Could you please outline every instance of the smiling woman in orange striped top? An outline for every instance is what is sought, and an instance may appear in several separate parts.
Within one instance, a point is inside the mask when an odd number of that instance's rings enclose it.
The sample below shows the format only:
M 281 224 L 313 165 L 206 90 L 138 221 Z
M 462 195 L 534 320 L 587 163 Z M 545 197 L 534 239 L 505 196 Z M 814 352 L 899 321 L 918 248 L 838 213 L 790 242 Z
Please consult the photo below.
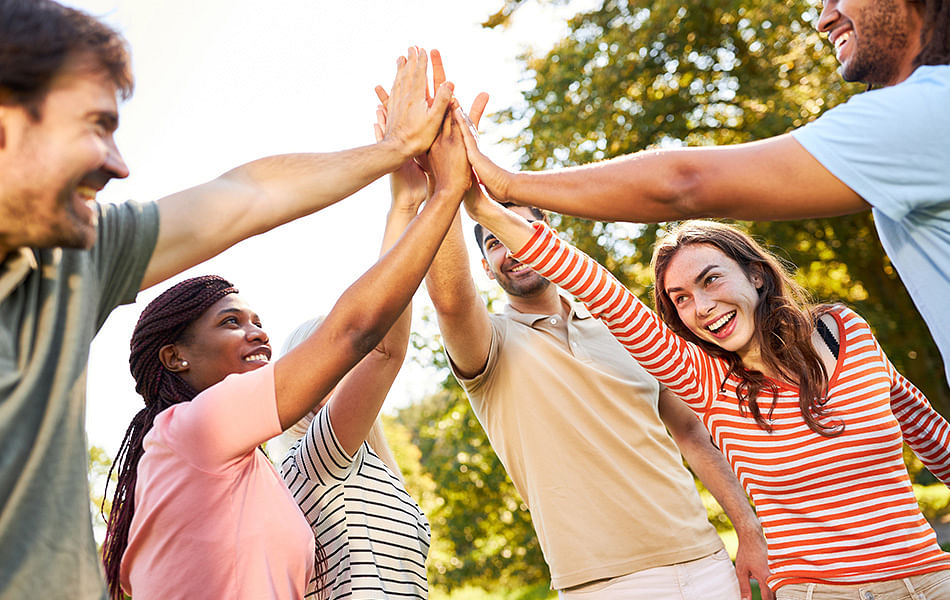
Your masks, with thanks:
M 654 256 L 655 298 L 659 315 L 649 309 L 596 262 L 562 240 L 542 222 L 531 223 L 487 198 L 469 194 L 465 202 L 470 214 L 512 250 L 512 256 L 582 300 L 649 372 L 688 403 L 699 415 L 755 504 L 767 538 L 772 574 L 768 584 L 782 598 L 871 598 L 894 591 L 897 598 L 950 598 L 950 556 L 939 548 L 934 532 L 919 511 L 902 458 L 902 441 L 906 441 L 931 471 L 945 483 L 950 482 L 950 427 L 915 386 L 894 369 L 861 316 L 841 305 L 808 307 L 803 290 L 789 277 L 778 260 L 737 228 L 708 221 L 688 221 L 659 243 Z

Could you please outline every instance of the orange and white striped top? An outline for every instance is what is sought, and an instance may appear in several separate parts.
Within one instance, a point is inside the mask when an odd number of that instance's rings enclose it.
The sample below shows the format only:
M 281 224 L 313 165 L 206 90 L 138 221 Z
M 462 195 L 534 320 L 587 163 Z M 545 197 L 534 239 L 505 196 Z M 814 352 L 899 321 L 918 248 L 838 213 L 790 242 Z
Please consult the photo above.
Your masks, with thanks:
M 844 433 L 829 439 L 812 431 L 801 416 L 797 388 L 776 382 L 779 392 L 770 420 L 771 434 L 758 426 L 748 411 L 739 411 L 735 379 L 724 360 L 713 356 L 673 333 L 664 322 L 595 261 L 557 237 L 549 227 L 535 221 L 535 235 L 513 257 L 535 269 L 541 275 L 580 298 L 650 373 L 688 403 L 699 415 L 755 505 L 767 539 L 772 588 L 798 583 L 854 584 L 905 577 L 950 568 L 950 555 L 940 550 L 933 530 L 920 513 L 902 457 L 902 440 L 906 441 L 936 477 L 950 483 L 950 425 L 931 407 L 924 395 L 892 367 L 863 318 L 843 306 L 832 312 L 840 330 L 839 360 L 829 382 L 829 418 L 844 420 Z

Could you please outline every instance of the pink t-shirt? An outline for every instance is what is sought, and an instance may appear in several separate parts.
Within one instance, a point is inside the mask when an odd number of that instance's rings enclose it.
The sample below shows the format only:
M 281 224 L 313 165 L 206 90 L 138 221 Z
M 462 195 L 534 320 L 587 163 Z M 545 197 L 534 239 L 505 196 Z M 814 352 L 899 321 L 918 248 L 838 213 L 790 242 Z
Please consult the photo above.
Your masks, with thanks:
M 274 599 L 303 599 L 306 585 L 314 573 L 314 538 L 311 528 L 278 473 L 256 446 L 281 432 L 276 407 L 272 364 L 251 372 L 232 375 L 187 402 L 170 407 L 157 416 L 143 443 L 145 452 L 138 467 L 134 515 L 120 573 L 121 586 L 137 600 L 185 598 Z

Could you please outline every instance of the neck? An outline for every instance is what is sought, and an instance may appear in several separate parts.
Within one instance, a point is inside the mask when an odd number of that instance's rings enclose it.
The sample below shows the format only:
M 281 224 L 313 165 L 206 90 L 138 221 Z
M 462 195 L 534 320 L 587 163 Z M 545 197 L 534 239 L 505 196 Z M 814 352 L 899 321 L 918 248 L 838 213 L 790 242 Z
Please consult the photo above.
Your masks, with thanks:
M 543 314 L 548 315 L 559 314 L 566 319 L 568 312 L 568 308 L 558 295 L 556 286 L 552 284 L 544 289 L 541 293 L 529 297 L 523 296 L 514 296 L 510 294 L 506 294 L 510 306 L 519 312 L 529 314 Z

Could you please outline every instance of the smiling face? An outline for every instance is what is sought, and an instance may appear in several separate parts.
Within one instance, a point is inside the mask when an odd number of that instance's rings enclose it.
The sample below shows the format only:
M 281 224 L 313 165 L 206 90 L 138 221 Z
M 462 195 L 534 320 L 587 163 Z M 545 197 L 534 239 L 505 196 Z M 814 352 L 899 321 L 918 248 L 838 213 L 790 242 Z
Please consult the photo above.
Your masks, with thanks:
M 917 4 L 912 4 L 904 0 L 888 1 L 880 0 L 828 0 L 824 5 L 818 24 L 819 31 L 827 33 L 840 65 L 839 72 L 846 81 L 867 83 L 877 87 L 893 85 L 906 79 L 914 70 L 914 60 L 920 49 L 921 18 Z
M 664 292 L 670 300 L 683 324 L 697 337 L 739 355 L 748 367 L 759 354 L 755 334 L 755 312 L 760 300 L 759 289 L 762 284 L 762 277 L 754 273 L 750 275 L 735 261 L 714 246 L 706 244 L 683 245 L 671 259 L 662 283 Z
M 552 284 L 529 267 L 512 258 L 507 247 L 503 244 L 489 231 L 484 230 L 482 242 L 485 257 L 482 261 L 483 267 L 489 278 L 495 280 L 509 295 L 517 297 L 533 297 L 545 291 Z M 537 216 L 533 214 L 530 208 L 524 207 L 513 207 L 509 209 L 524 217 L 530 222 L 539 220 Z
M 261 327 L 260 319 L 238 295 L 233 293 L 225 296 L 209 307 L 199 318 L 189 325 L 179 342 L 161 348 L 160 355 L 163 365 L 168 369 L 179 374 L 192 388 L 199 392 L 221 381 L 230 374 L 246 372 L 262 367 L 270 361 L 272 353 L 268 337 Z
M 50 89 L 40 108 L 40 119 L 36 120 L 27 107 L 16 105 L 0 105 L 0 126 L 3 132 L 0 147 L 0 174 L 3 184 L 0 194 L 0 259 L 8 251 L 19 246 L 88 248 L 94 243 L 96 232 L 95 196 L 111 178 L 125 178 L 128 170 L 116 146 L 113 135 L 118 125 L 116 86 L 107 75 L 90 67 L 85 61 L 74 59 L 69 61 L 52 81 Z

